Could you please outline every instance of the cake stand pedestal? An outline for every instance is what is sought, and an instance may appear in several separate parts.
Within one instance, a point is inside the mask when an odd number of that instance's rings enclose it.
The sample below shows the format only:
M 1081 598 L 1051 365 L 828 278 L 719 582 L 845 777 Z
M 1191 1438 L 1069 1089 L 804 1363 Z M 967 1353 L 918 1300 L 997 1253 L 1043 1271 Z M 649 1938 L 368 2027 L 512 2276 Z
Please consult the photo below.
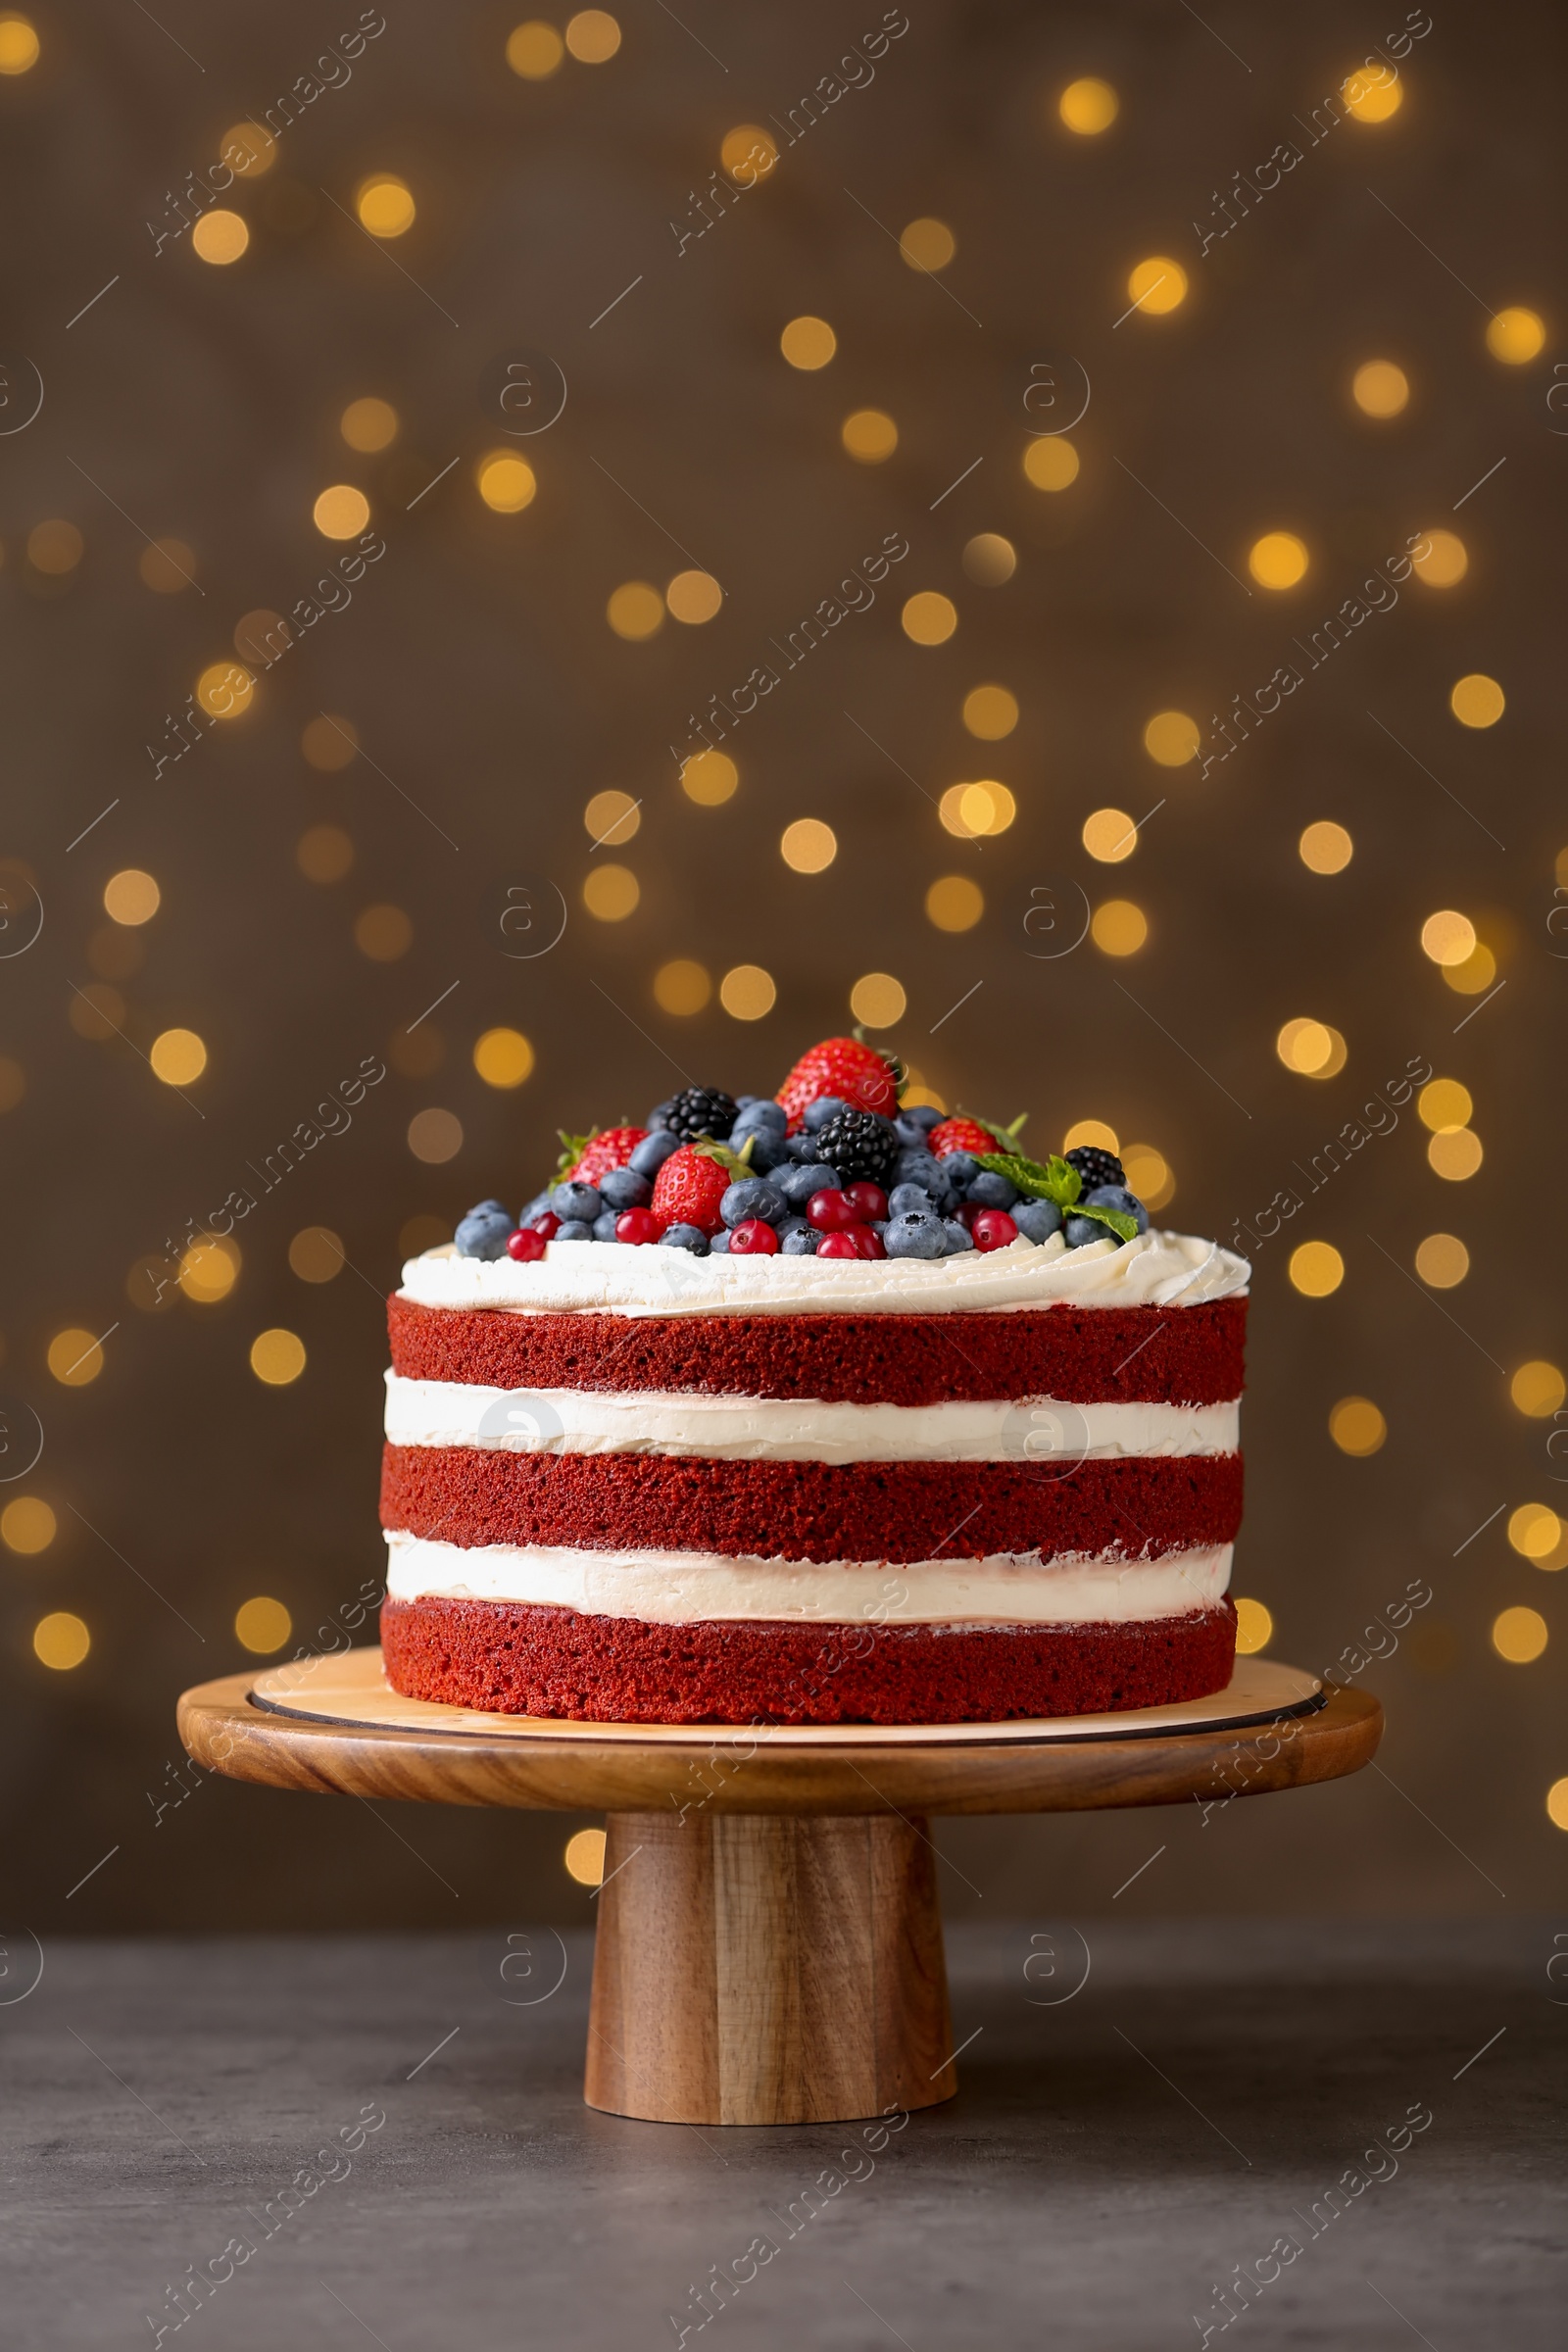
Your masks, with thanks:
M 179 1700 L 179 1734 L 197 1761 L 244 1782 L 366 1797 L 608 1813 L 584 2091 L 589 2106 L 655 2122 L 757 2125 L 857 2118 L 938 2103 L 957 2089 L 929 1817 L 1229 1800 L 1341 1777 L 1370 1761 L 1383 1728 L 1378 1701 L 1259 1659 L 1243 1660 L 1227 1693 L 1173 1708 L 1035 1724 L 799 1730 L 567 1724 L 492 1716 L 404 1699 L 386 1690 L 375 1649 L 204 1684 Z

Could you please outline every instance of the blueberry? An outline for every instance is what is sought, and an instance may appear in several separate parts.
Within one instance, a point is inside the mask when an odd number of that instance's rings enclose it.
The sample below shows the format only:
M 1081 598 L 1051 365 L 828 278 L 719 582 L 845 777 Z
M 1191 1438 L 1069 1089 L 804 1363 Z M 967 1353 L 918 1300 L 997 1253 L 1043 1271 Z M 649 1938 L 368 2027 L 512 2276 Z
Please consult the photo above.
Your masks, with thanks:
M 918 1186 L 932 1200 L 944 1198 L 952 1188 L 948 1171 L 950 1163 L 939 1160 L 927 1151 L 909 1150 L 901 1153 L 895 1168 L 895 1179 L 898 1184 Z
M 629 1167 L 610 1170 L 601 1178 L 598 1189 L 607 1210 L 620 1211 L 633 1207 L 646 1205 L 651 1197 L 652 1185 L 647 1176 Z
M 602 1202 L 598 1190 L 590 1185 L 572 1182 L 557 1185 L 551 1196 L 551 1205 L 555 1213 L 564 1221 L 582 1221 L 590 1223 L 601 1212 Z
M 595 1238 L 594 1227 L 591 1222 L 581 1219 L 563 1220 L 555 1239 L 562 1241 L 587 1241 Z
M 797 1255 L 816 1253 L 822 1237 L 804 1220 L 781 1229 L 781 1254 Z
M 907 1209 L 889 1218 L 882 1231 L 883 1245 L 890 1258 L 936 1259 L 947 1254 L 949 1246 L 948 1231 L 943 1222 L 928 1207 Z
M 1140 1235 L 1148 1230 L 1149 1220 L 1147 1208 L 1127 1188 L 1110 1185 L 1096 1188 L 1083 1197 L 1089 1204 L 1121 1211 L 1136 1218 Z
M 781 1137 L 787 1132 L 788 1118 L 784 1105 L 768 1098 L 745 1098 L 732 1131 L 732 1139 L 754 1128 L 767 1129 Z
M 612 1208 L 606 1208 L 592 1223 L 592 1238 L 601 1243 L 613 1243 L 617 1241 L 616 1224 L 619 1212 Z
M 519 1227 L 529 1226 L 541 1215 L 549 1210 L 553 1187 L 547 1186 L 527 1202 L 518 1215 L 517 1222 Z M 487 1202 L 486 1207 L 495 1205 Z
M 754 1218 L 772 1224 L 785 1213 L 785 1196 L 763 1178 L 743 1178 L 730 1185 L 721 1198 L 719 1210 L 725 1226 L 732 1229 L 741 1223 Z
M 950 1184 L 961 1194 L 981 1171 L 977 1160 L 969 1152 L 959 1152 L 945 1155 L 939 1163 L 946 1173 Z
M 665 1130 L 666 1121 L 673 1104 L 673 1097 L 656 1105 L 649 1113 L 645 1123 L 650 1132 L 662 1132 Z
M 779 1165 L 790 1166 L 795 1163 L 785 1148 L 785 1139 L 770 1128 L 760 1127 L 733 1130 L 730 1140 L 732 1146 L 738 1152 L 744 1148 L 748 1167 L 757 1175 L 766 1175 Z
M 730 1246 L 730 1235 L 727 1228 L 710 1238 L 709 1245 L 710 1253 L 728 1253 Z
M 1020 1233 L 1029 1241 L 1039 1244 L 1046 1242 L 1062 1227 L 1062 1211 L 1054 1201 L 1038 1199 L 1030 1199 L 1019 1202 L 1011 1211 Z
M 923 1146 L 929 1134 L 941 1121 L 943 1114 L 930 1106 L 901 1110 L 895 1122 L 896 1130 L 902 1142 L 916 1147 Z
M 1117 1239 L 1109 1228 L 1095 1219 L 1069 1213 L 1065 1219 L 1063 1230 L 1068 1249 L 1082 1248 L 1099 1241 Z
M 804 1123 L 807 1133 L 812 1134 L 845 1109 L 852 1107 L 841 1099 L 828 1096 L 819 1098 L 808 1106 L 804 1114 Z
M 955 1254 L 973 1250 L 974 1246 L 972 1238 L 962 1224 L 955 1218 L 944 1223 L 948 1246 L 947 1254 Z
M 667 1157 L 680 1147 L 680 1139 L 669 1130 L 661 1128 L 650 1132 L 634 1149 L 630 1155 L 629 1166 L 635 1172 L 652 1180 Z
M 738 1111 L 742 1110 L 755 1103 L 765 1099 L 749 1094 L 744 1094 L 733 1098 Z
M 507 1214 L 505 1204 L 499 1200 L 492 1198 L 475 1204 L 466 1214 L 471 1217 L 483 1214 Z
M 808 1132 L 785 1138 L 778 1150 L 782 1156 L 802 1164 L 816 1161 L 818 1154 L 814 1135 Z
M 776 1188 L 790 1206 L 803 1210 L 816 1191 L 844 1189 L 838 1171 L 825 1163 L 810 1161 L 804 1164 L 797 1162 L 782 1175 Z
M 468 1213 L 456 1227 L 455 1241 L 459 1253 L 466 1257 L 484 1260 L 496 1260 L 506 1255 L 507 1242 L 513 1227 L 510 1213 L 498 1204 L 486 1203 Z
M 965 1190 L 965 1198 L 968 1202 L 981 1206 L 1009 1210 L 1019 1197 L 1017 1188 L 1005 1177 L 996 1172 L 982 1170 L 971 1179 Z
M 661 1246 L 684 1250 L 696 1256 L 709 1255 L 710 1246 L 708 1237 L 696 1226 L 685 1223 L 676 1223 L 667 1227 L 661 1239 Z
M 891 1215 L 895 1218 L 903 1212 L 932 1213 L 932 1197 L 926 1190 L 914 1182 L 904 1182 L 895 1185 L 888 1197 Z

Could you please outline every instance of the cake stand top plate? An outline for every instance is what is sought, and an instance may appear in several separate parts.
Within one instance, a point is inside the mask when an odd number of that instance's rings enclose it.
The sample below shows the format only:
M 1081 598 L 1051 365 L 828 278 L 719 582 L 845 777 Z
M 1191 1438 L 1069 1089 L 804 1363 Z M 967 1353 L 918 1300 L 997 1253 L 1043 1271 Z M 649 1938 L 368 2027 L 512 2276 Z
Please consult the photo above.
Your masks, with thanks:
M 210 1682 L 180 1698 L 179 1733 L 195 1759 L 241 1781 L 318 1791 L 466 1804 L 580 1811 L 708 1810 L 729 1813 L 866 1814 L 915 1811 L 942 1814 L 1072 1810 L 1197 1800 L 1203 1803 L 1339 1777 L 1369 1762 L 1382 1732 L 1377 1700 L 1262 1658 L 1241 1658 L 1229 1689 L 1207 1699 L 1124 1714 L 949 1726 L 730 1727 L 596 1724 L 499 1716 L 405 1698 L 387 1689 L 376 1648 Z

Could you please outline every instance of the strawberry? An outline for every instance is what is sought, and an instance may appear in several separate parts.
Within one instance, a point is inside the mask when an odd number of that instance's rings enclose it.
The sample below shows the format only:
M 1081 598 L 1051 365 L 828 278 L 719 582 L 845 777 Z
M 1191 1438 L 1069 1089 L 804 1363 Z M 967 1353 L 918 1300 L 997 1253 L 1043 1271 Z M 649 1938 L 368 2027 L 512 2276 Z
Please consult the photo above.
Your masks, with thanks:
M 1022 1115 L 1005 1128 L 994 1129 L 961 1112 L 945 1119 L 930 1131 L 927 1144 L 930 1152 L 939 1158 L 960 1152 L 976 1154 L 998 1152 L 1016 1148 L 1016 1139 L 1027 1114 Z
M 903 1079 L 902 1067 L 858 1039 L 842 1037 L 825 1040 L 801 1056 L 776 1095 L 789 1116 L 789 1132 L 800 1131 L 807 1107 L 821 1097 L 837 1097 L 854 1108 L 868 1110 L 890 1118 L 897 1114 L 898 1092 Z
M 640 1127 L 623 1125 L 583 1137 L 571 1136 L 561 1130 L 564 1148 L 557 1182 L 577 1181 L 592 1184 L 611 1170 L 626 1166 L 634 1150 L 645 1138 L 648 1131 Z
M 675 1223 L 691 1224 L 711 1238 L 721 1228 L 719 1202 L 738 1174 L 751 1174 L 748 1160 L 719 1144 L 683 1145 L 665 1159 L 655 1180 L 650 1207 L 663 1229 Z

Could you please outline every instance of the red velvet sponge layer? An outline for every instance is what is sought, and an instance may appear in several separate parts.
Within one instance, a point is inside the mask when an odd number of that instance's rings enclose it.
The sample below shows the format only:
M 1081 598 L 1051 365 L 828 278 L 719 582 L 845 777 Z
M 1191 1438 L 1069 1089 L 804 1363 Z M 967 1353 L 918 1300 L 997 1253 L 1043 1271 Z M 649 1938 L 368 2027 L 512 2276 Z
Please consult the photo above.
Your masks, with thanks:
M 381 1642 L 388 1680 L 403 1695 L 507 1714 L 622 1723 L 934 1724 L 1116 1712 L 1208 1695 L 1227 1687 L 1233 1669 L 1236 1620 L 1232 1603 L 1167 1621 L 1043 1628 L 832 1627 L 758 1622 L 704 1622 L 675 1626 L 523 1604 L 431 1598 L 382 1605 Z
M 430 1308 L 394 1295 L 388 1304 L 393 1370 L 404 1377 L 513 1388 L 690 1391 L 774 1397 L 916 1405 L 947 1401 L 1046 1396 L 1076 1402 L 1169 1401 L 1193 1405 L 1232 1400 L 1243 1392 L 1246 1298 L 1204 1302 L 1182 1308 L 1051 1308 L 1001 1313 L 656 1317 Z

